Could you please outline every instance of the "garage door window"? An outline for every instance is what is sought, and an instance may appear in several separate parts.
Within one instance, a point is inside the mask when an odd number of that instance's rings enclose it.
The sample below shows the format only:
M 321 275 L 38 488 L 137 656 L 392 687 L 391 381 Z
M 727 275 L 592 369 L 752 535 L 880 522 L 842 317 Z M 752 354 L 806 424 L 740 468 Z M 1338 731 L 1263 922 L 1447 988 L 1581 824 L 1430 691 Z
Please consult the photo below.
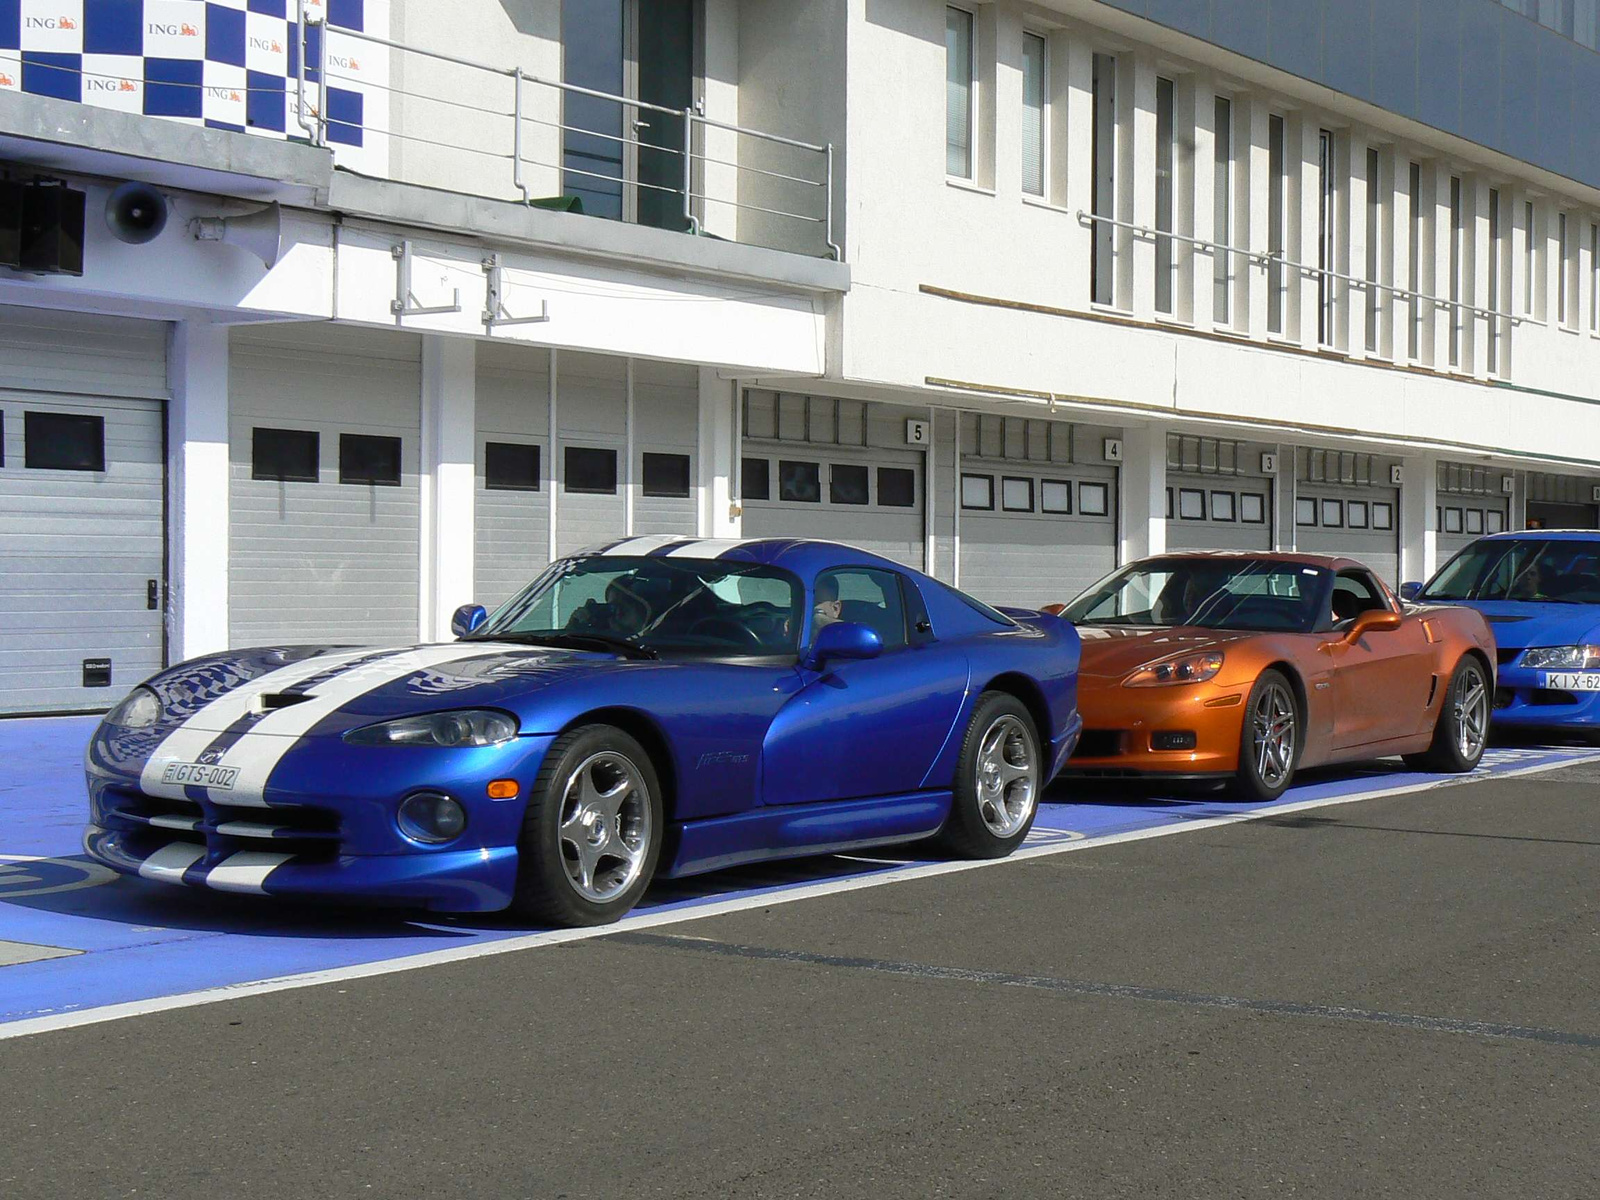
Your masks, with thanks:
M 853 505 L 866 505 L 869 500 L 869 470 L 865 465 L 836 463 L 830 466 L 830 478 L 829 499 L 832 504 Z
M 1493 533 L 1503 532 L 1504 528 L 1504 518 L 1503 514 L 1497 511 L 1489 511 L 1486 515 L 1486 532 Z
M 1315 501 L 1311 499 L 1297 499 L 1296 504 L 1296 525 L 1304 527 L 1314 527 L 1317 523 L 1317 506 Z
M 1180 489 L 1178 510 L 1180 518 L 1186 520 L 1204 520 L 1206 515 L 1206 505 L 1204 492 L 1196 489 Z
M 963 509 L 994 510 L 994 481 L 992 476 L 971 474 L 963 474 L 961 480 L 961 501 Z
M 1344 516 L 1343 501 L 1336 499 L 1323 499 L 1320 503 L 1319 521 L 1322 527 L 1329 528 L 1342 528 L 1344 524 Z
M 382 486 L 398 486 L 401 481 L 401 439 L 397 437 L 345 433 L 340 435 L 339 458 L 340 484 L 368 484 Z
M 1104 516 L 1109 514 L 1109 486 L 1102 483 L 1080 483 L 1079 488 L 1079 514 L 1087 516 Z
M 252 463 L 251 476 L 252 480 L 314 482 L 319 479 L 320 435 L 315 431 L 257 427 L 252 429 Z
M 1465 512 L 1465 532 L 1469 534 L 1482 534 L 1484 530 L 1483 510 L 1470 509 Z
M 1071 484 L 1065 481 L 1045 480 L 1041 482 L 1041 511 L 1051 514 L 1071 514 L 1073 510 Z M 1168 502 L 1170 515 L 1171 492 L 1168 488 Z
M 1234 522 L 1236 518 L 1235 496 L 1231 492 L 1213 491 L 1210 495 L 1212 520 L 1220 522 Z
M 26 468 L 99 472 L 105 471 L 104 430 L 104 417 L 96 415 L 25 411 L 24 427 L 25 445 L 25 464 Z
M 779 460 L 779 500 L 784 501 L 819 503 L 821 498 L 819 463 L 814 462 Z
M 743 458 L 741 464 L 741 499 L 746 500 L 759 500 L 764 501 L 770 499 L 770 461 L 763 458 Z
M 1265 498 L 1263 494 L 1249 493 L 1242 493 L 1239 498 L 1241 522 L 1249 524 L 1265 524 Z
M 1461 533 L 1463 529 L 1463 516 L 1461 508 L 1449 507 L 1443 511 L 1443 531 L 1449 533 Z
M 879 467 L 877 471 L 878 493 L 878 502 L 881 507 L 915 507 L 916 474 L 913 469 L 903 468 Z
M 1346 504 L 1346 515 L 1348 527 L 1354 529 L 1366 529 L 1369 525 L 1369 507 L 1367 502 L 1352 500 Z
M 690 460 L 687 454 L 657 453 L 643 453 L 643 495 L 650 497 L 688 497 L 690 493 Z
M 1391 504 L 1384 502 L 1374 502 L 1372 506 L 1372 528 L 1380 530 L 1393 530 L 1393 508 Z
M 491 490 L 540 491 L 540 447 L 536 445 L 488 442 L 485 446 L 485 488 Z
M 878 633 L 886 651 L 904 647 L 907 641 L 904 605 L 900 577 L 892 572 L 865 568 L 851 568 L 825 572 L 819 575 L 815 587 L 817 603 L 812 635 L 834 620 L 862 624 Z M 837 599 L 837 614 L 833 615 L 832 602 Z
M 617 489 L 617 452 L 609 449 L 579 447 L 566 447 L 564 454 L 564 491 L 587 494 L 615 494 Z
M 1025 478 L 1005 477 L 1002 481 L 1002 506 L 1004 511 L 1013 512 L 1032 512 L 1034 507 L 1033 480 Z

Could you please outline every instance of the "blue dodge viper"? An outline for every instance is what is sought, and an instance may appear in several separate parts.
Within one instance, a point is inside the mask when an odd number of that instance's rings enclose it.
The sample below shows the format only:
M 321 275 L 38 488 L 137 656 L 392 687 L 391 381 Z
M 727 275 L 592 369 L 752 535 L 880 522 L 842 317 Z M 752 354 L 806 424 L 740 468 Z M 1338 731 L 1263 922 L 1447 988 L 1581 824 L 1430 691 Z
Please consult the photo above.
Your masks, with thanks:
M 1082 725 L 1076 710 L 1078 638 L 1071 626 L 1048 614 L 994 609 L 901 564 L 838 544 L 795 540 L 708 541 L 634 538 L 559 561 L 492 615 L 473 605 L 456 613 L 456 642 L 386 649 L 302 645 L 218 653 L 169 668 L 135 689 L 99 725 L 85 758 L 91 811 L 84 849 L 107 867 L 150 880 L 230 892 L 388 902 L 451 911 L 513 910 L 530 921 L 558 925 L 604 924 L 631 909 L 655 876 L 681 876 L 746 862 L 934 838 L 952 856 L 1005 856 L 1028 835 L 1042 790 L 1073 750 Z
M 1424 603 L 1460 603 L 1480 610 L 1490 622 L 1497 644 L 1498 667 L 1493 719 L 1497 726 L 1600 733 L 1600 532 L 1529 530 L 1485 536 L 1458 553 L 1423 587 L 1408 583 L 1402 593 Z

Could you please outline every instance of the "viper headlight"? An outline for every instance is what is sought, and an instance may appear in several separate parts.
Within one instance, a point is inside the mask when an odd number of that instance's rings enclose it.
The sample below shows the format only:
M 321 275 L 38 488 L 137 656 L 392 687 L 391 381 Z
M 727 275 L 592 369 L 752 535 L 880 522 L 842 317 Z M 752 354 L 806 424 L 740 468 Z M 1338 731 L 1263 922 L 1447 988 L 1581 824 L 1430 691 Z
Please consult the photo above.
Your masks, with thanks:
M 1178 685 L 1204 682 L 1216 676 L 1223 666 L 1224 657 L 1221 651 L 1208 651 L 1181 656 L 1146 666 L 1133 673 L 1124 682 L 1124 686 L 1140 687 Z
M 1589 669 L 1600 668 L 1600 645 L 1571 645 L 1566 646 L 1529 648 L 1524 653 L 1518 666 L 1530 668 L 1557 669 Z
M 397 719 L 352 730 L 344 736 L 347 742 L 363 745 L 390 745 L 448 747 L 477 747 L 501 744 L 516 738 L 519 723 L 511 715 L 495 710 L 457 710 Z
M 104 719 L 106 724 L 125 728 L 148 728 L 158 721 L 162 713 L 162 703 L 156 694 L 147 687 L 141 686 L 136 688 L 108 713 Z

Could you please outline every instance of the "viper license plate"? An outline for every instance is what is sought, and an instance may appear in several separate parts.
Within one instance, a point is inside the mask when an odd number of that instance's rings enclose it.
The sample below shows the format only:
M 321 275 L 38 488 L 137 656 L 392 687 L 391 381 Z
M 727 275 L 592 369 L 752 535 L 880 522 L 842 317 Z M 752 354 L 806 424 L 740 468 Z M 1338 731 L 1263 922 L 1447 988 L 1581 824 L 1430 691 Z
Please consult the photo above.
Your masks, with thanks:
M 1600 671 L 1590 672 L 1547 672 L 1542 675 L 1541 686 L 1548 689 L 1582 692 L 1600 691 Z
M 239 767 L 185 762 L 170 762 L 164 769 L 162 779 L 163 783 L 206 787 L 221 790 L 231 790 L 239 772 Z

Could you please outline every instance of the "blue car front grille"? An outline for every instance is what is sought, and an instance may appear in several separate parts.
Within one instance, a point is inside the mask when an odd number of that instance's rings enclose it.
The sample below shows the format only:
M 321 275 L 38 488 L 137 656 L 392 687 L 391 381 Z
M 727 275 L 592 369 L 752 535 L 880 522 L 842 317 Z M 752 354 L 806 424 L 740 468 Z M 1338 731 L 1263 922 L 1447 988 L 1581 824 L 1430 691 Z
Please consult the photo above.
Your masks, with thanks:
M 106 818 L 153 847 L 178 842 L 189 842 L 220 854 L 247 849 L 288 853 L 303 861 L 328 860 L 337 856 L 342 838 L 337 813 L 308 807 L 276 807 L 268 809 L 153 797 L 133 789 L 109 788 L 104 796 Z

